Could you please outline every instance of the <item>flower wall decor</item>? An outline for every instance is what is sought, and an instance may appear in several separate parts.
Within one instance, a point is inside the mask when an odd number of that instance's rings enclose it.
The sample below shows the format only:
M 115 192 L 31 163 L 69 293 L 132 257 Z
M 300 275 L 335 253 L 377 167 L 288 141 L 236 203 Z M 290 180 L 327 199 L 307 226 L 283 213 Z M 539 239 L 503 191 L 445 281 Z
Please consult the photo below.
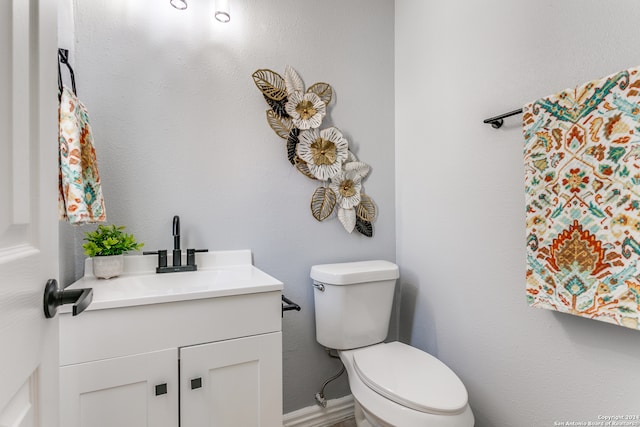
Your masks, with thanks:
M 287 65 L 283 76 L 269 69 L 259 69 L 251 76 L 270 108 L 266 113 L 268 124 L 280 138 L 286 140 L 288 161 L 309 179 L 322 181 L 322 185 L 315 190 L 311 199 L 311 213 L 320 222 L 330 217 L 337 206 L 337 217 L 347 232 L 351 233 L 355 230 L 370 238 L 373 234 L 372 224 L 376 217 L 376 207 L 374 201 L 362 191 L 362 181 L 370 171 L 369 165 L 359 161 L 349 149 L 348 141 L 337 127 L 322 128 L 322 123 L 333 95 L 333 90 L 328 83 L 316 83 L 305 90 L 304 83 L 296 71 Z

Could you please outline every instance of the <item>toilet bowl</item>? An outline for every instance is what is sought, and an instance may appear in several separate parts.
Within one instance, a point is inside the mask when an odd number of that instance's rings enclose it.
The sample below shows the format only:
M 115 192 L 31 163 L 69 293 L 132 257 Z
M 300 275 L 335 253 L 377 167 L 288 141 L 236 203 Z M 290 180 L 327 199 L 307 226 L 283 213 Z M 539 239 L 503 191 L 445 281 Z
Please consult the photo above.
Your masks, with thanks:
M 312 266 L 310 275 L 313 280 L 316 326 L 316 340 L 328 349 L 336 349 L 347 371 L 349 383 L 355 401 L 354 408 L 357 427 L 470 427 L 474 426 L 474 417 L 469 406 L 466 388 L 453 371 L 436 358 L 423 351 L 399 342 L 384 343 L 388 330 L 396 280 L 399 275 L 398 267 L 393 263 L 378 260 Z
M 473 427 L 474 418 L 467 401 L 467 390 L 455 374 L 443 363 L 429 354 L 399 342 L 378 344 L 360 349 L 339 351 L 340 358 L 347 371 L 350 388 L 354 399 L 356 423 L 358 427 Z

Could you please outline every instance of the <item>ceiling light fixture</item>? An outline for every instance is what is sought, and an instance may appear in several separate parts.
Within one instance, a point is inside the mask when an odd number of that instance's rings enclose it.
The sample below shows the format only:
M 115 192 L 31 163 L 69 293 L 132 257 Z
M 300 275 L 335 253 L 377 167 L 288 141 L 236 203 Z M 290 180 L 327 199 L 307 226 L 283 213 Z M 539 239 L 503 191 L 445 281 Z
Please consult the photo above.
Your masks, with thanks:
M 183 10 L 187 9 L 187 1 L 185 0 L 170 0 L 170 4 L 175 8 L 179 10 Z
M 215 12 L 214 16 L 219 22 L 226 23 L 230 21 L 229 4 L 229 0 L 215 0 Z

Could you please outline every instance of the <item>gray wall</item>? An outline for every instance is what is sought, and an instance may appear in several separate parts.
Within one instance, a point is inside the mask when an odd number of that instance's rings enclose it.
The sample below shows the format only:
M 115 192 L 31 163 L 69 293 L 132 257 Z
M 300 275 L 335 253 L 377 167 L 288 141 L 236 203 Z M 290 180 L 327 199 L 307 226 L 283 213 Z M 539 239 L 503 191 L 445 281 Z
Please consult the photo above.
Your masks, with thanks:
M 325 379 L 340 367 L 315 341 L 313 301 L 309 270 L 312 264 L 378 258 L 395 261 L 394 104 L 393 1 L 385 0 L 314 1 L 310 0 L 232 0 L 231 5 L 232 22 L 224 26 L 212 18 L 214 1 L 191 0 L 185 13 L 173 9 L 167 0 L 75 0 L 75 44 L 72 48 L 80 97 L 90 111 L 109 222 L 124 225 L 151 249 L 172 247 L 171 222 L 173 215 L 181 215 L 183 246 L 215 250 L 252 249 L 255 265 L 286 283 L 284 293 L 303 307 L 301 313 L 288 313 L 283 320 L 284 352 L 284 413 L 314 404 L 313 397 Z M 267 105 L 250 77 L 259 68 L 269 68 L 282 74 L 287 63 L 297 69 L 307 86 L 320 81 L 332 84 L 336 95 L 324 124 L 340 127 L 357 156 L 373 168 L 363 188 L 376 201 L 379 211 L 372 238 L 346 233 L 335 217 L 319 224 L 310 214 L 309 201 L 318 183 L 305 178 L 287 162 L 285 144 L 268 126 L 265 116 Z M 82 275 L 81 237 L 90 226 L 76 227 L 61 225 L 61 275 L 67 284 Z M 349 394 L 345 378 L 327 388 L 329 399 Z
M 565 421 L 597 422 L 598 416 L 639 414 L 640 334 L 632 330 L 595 321 L 528 307 L 525 300 L 525 236 L 521 116 L 507 119 L 504 128 L 495 131 L 481 120 L 520 107 L 527 102 L 640 63 L 638 48 L 640 5 L 636 0 L 486 0 L 481 2 L 456 0 L 397 0 L 395 29 L 397 256 L 402 278 L 401 337 L 441 358 L 458 373 L 468 388 L 478 427 L 503 426 L 552 426 Z

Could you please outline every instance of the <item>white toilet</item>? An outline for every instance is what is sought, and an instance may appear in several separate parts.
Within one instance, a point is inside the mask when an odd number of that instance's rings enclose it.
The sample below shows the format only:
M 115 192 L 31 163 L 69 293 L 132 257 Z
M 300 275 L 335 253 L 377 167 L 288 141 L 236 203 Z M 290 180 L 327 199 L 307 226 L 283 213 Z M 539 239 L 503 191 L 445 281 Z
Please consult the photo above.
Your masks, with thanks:
M 474 418 L 468 403 L 468 395 L 465 387 L 455 373 L 443 363 L 427 353 L 399 342 L 384 343 L 388 329 L 396 280 L 399 275 L 397 265 L 387 261 L 365 261 L 359 262 L 317 265 L 311 268 L 314 290 L 317 341 L 325 347 L 337 350 L 347 371 L 351 390 L 354 397 L 357 427 L 473 427 Z

